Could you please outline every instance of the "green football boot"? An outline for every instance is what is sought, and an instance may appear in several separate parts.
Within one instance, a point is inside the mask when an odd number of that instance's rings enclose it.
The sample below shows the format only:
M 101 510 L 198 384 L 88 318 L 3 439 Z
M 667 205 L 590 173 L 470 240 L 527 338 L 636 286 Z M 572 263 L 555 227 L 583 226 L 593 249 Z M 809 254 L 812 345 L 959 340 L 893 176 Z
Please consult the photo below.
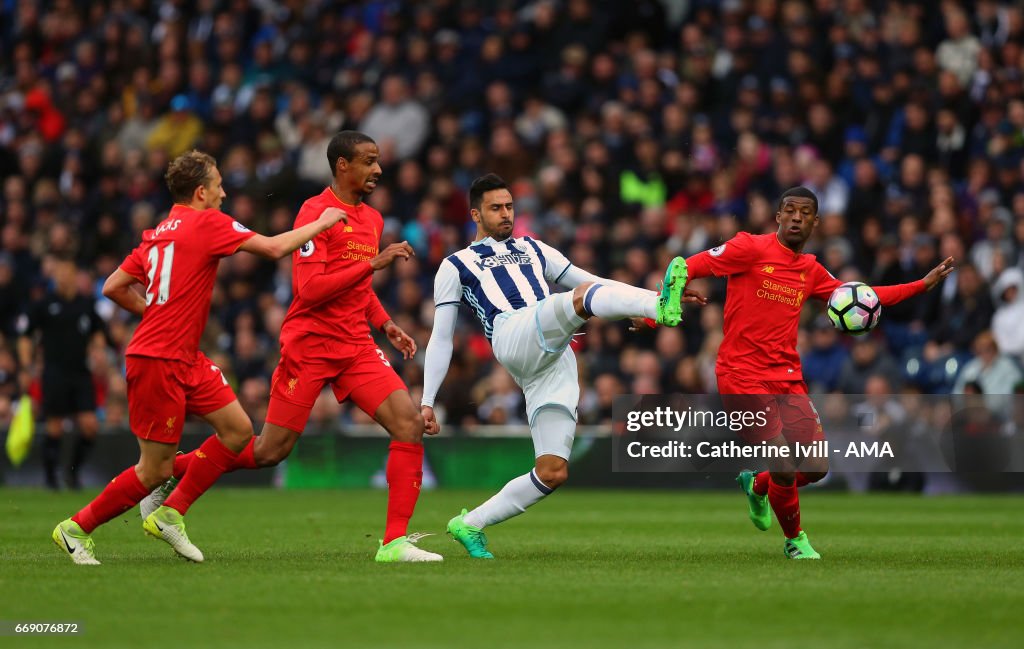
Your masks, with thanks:
M 753 490 L 756 473 L 749 470 L 743 470 L 735 479 L 747 496 L 749 517 L 756 528 L 763 531 L 769 529 L 771 525 L 771 511 L 767 496 L 758 495 Z
M 69 518 L 63 521 L 56 526 L 52 534 L 53 541 L 61 551 L 68 555 L 73 562 L 80 565 L 100 565 L 94 554 L 94 542 L 90 535 L 84 532 L 78 524 Z
M 784 552 L 785 556 L 791 559 L 821 559 L 820 555 L 810 544 L 805 532 L 801 531 L 795 538 L 787 538 L 784 545 Z
M 666 270 L 663 283 L 657 305 L 657 316 L 656 320 L 659 325 L 674 327 L 679 325 L 682 320 L 683 309 L 681 300 L 688 280 L 688 274 L 686 260 L 682 257 L 676 256 L 670 263 Z
M 494 559 L 493 554 L 487 550 L 487 539 L 482 529 L 467 524 L 464 520 L 468 510 L 463 509 L 461 513 L 450 520 L 447 526 L 447 531 L 454 539 L 464 546 L 471 558 L 488 559 Z

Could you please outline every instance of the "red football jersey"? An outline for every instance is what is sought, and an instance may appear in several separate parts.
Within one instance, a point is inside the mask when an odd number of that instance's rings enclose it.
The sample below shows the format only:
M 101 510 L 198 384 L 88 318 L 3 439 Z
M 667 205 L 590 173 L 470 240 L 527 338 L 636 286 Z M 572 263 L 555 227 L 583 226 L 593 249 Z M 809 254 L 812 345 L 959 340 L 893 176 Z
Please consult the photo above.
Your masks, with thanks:
M 767 381 L 803 380 L 800 361 L 796 348 L 800 310 L 808 297 L 826 300 L 841 283 L 819 264 L 814 255 L 794 252 L 780 243 L 775 233 L 759 235 L 739 233 L 731 240 L 715 248 L 696 254 L 687 260 L 690 280 L 708 276 L 728 276 L 727 294 L 724 311 L 723 340 L 718 353 L 716 373 L 737 375 Z M 883 305 L 895 303 L 925 290 L 924 282 L 919 281 L 908 284 L 874 288 Z
M 165 220 L 154 229 L 145 231 L 141 242 L 119 267 L 146 286 L 146 309 L 126 351 L 130 355 L 187 361 L 193 359 L 199 348 L 199 341 L 208 319 L 213 286 L 220 258 L 231 255 L 255 233 L 218 210 L 197 210 L 176 203 Z
M 293 253 L 292 302 L 282 326 L 281 337 L 282 346 L 307 335 L 329 337 L 337 341 L 354 345 L 373 344 L 367 318 L 378 327 L 389 319 L 372 289 L 372 269 L 368 261 L 377 255 L 383 224 L 382 214 L 364 202 L 357 206 L 344 204 L 328 186 L 322 193 L 307 200 L 301 208 L 295 222 L 295 229 L 313 221 L 328 207 L 342 208 L 348 216 L 348 224 L 342 221 L 320 234 Z M 304 281 L 319 280 L 318 275 L 333 275 L 344 274 L 350 278 L 341 289 L 332 291 L 326 298 L 320 293 L 312 298 L 313 290 L 303 288 Z

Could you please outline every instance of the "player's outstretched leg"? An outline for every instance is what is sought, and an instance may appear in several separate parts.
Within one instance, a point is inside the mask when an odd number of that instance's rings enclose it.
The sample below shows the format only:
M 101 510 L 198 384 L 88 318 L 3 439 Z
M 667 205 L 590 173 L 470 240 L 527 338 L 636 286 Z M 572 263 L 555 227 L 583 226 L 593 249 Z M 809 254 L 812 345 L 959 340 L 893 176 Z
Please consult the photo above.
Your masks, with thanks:
M 744 470 L 737 476 L 736 481 L 747 496 L 748 504 L 748 516 L 756 528 L 763 531 L 769 529 L 771 522 L 771 509 L 768 501 L 767 492 L 759 493 L 755 491 L 755 483 L 758 475 L 749 470 Z
M 136 466 L 132 466 L 114 478 L 95 499 L 73 516 L 57 525 L 52 535 L 55 544 L 77 564 L 94 565 L 99 563 L 94 557 L 94 544 L 90 535 L 98 527 L 135 506 L 150 490 L 141 480 Z M 169 460 L 174 447 L 154 442 L 139 442 L 143 452 L 139 465 L 150 485 L 156 483 L 162 476 L 153 479 L 149 472 L 165 457 Z
M 195 452 L 188 470 L 161 506 L 144 519 L 143 528 L 148 535 L 166 542 L 181 556 L 195 562 L 203 562 L 203 553 L 188 539 L 183 518 L 192 504 L 215 483 L 220 476 L 234 466 L 240 452 L 250 444 L 253 436 L 251 423 L 238 401 L 234 400 L 226 405 L 201 416 L 214 427 L 216 434 L 209 437 Z
M 568 460 L 576 423 L 572 416 L 562 407 L 538 409 L 533 418 L 531 429 L 538 456 L 533 470 L 508 482 L 498 493 L 470 512 L 465 511 L 449 520 L 447 529 L 449 534 L 464 547 L 472 558 L 494 558 L 487 546 L 487 539 L 483 529 L 523 513 L 529 507 L 549 495 L 568 479 Z
M 63 521 L 56 526 L 52 534 L 53 541 L 59 549 L 68 555 L 74 563 L 82 565 L 100 565 L 94 554 L 94 542 L 90 535 L 82 530 L 78 523 L 69 518 Z

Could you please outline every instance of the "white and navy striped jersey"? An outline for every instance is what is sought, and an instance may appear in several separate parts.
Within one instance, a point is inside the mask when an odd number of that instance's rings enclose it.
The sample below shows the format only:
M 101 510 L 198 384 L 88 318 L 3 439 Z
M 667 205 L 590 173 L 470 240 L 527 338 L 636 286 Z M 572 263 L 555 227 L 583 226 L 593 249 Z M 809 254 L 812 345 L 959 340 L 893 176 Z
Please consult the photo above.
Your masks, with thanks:
M 510 238 L 499 242 L 489 236 L 449 256 L 442 261 L 435 279 L 434 298 L 436 307 L 462 303 L 471 308 L 480 320 L 487 338 L 492 338 L 494 318 L 500 313 L 514 311 L 534 304 L 549 296 L 548 282 L 557 282 L 568 270 L 571 265 L 566 257 L 549 246 L 530 237 Z

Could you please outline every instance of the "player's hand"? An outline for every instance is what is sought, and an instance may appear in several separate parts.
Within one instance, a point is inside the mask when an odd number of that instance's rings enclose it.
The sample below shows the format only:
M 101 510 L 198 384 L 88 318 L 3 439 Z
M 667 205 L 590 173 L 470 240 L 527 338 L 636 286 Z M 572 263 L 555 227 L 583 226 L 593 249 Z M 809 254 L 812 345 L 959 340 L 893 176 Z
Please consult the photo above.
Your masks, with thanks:
M 631 325 L 627 331 L 634 332 L 639 332 L 655 328 L 657 326 L 654 320 L 647 318 L 630 318 Z
M 930 290 L 936 286 L 955 270 L 954 258 L 950 256 L 943 261 L 929 272 L 923 279 L 927 290 Z
M 709 301 L 708 298 L 701 294 L 700 292 L 693 289 L 687 288 L 684 291 L 681 301 L 684 304 L 695 304 L 702 307 L 707 305 Z
M 402 241 L 404 242 L 391 244 L 376 256 L 372 258 L 369 262 L 374 271 L 380 270 L 392 264 L 397 258 L 408 259 L 416 254 L 413 249 L 407 241 Z
M 421 414 L 424 420 L 425 425 L 424 430 L 425 434 L 430 435 L 437 435 L 440 431 L 440 425 L 437 421 L 433 408 L 429 406 L 421 406 Z
M 393 347 L 402 353 L 404 359 L 408 360 L 412 358 L 417 350 L 417 346 L 413 338 L 392 321 L 388 320 L 381 328 L 388 338 Z
M 348 215 L 344 210 L 334 207 L 328 207 L 322 212 L 318 218 L 318 222 L 324 226 L 324 230 L 328 229 L 341 221 L 347 224 L 348 222 Z

